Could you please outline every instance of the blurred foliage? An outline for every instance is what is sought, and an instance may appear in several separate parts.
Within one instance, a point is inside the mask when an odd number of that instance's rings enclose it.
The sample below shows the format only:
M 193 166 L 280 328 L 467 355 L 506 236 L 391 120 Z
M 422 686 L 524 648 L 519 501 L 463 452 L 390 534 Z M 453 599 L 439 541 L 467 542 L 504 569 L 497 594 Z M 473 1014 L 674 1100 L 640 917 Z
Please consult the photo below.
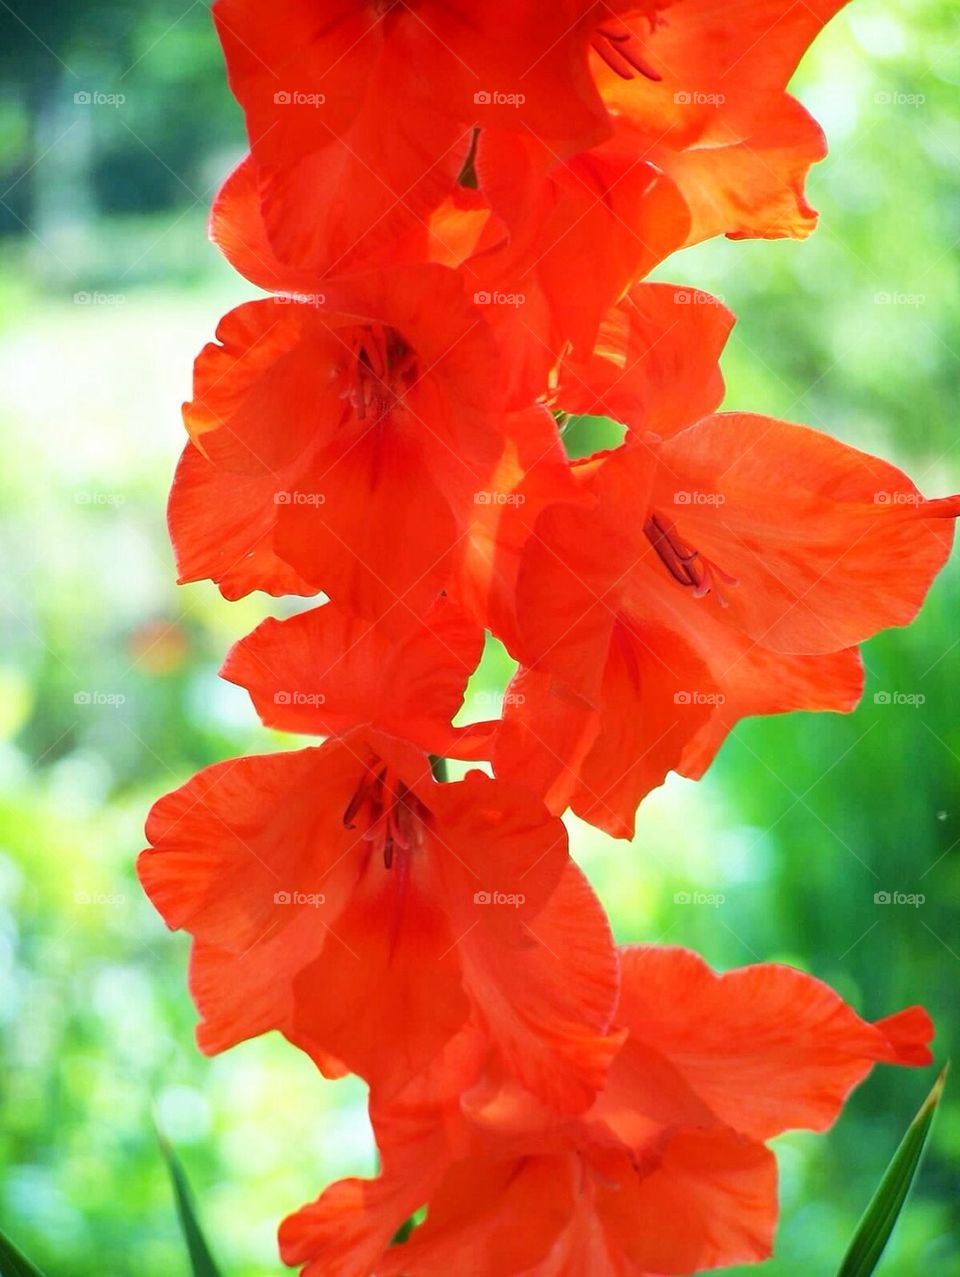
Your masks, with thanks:
M 212 1246 L 230 1277 L 276 1273 L 275 1222 L 339 1174 L 372 1171 L 374 1160 L 359 1082 L 324 1083 L 300 1054 L 271 1036 L 208 1062 L 193 1047 L 184 937 L 168 935 L 138 891 L 132 868 L 149 802 L 207 761 L 282 743 L 259 728 L 242 692 L 215 677 L 226 648 L 277 604 L 262 599 L 228 606 L 205 584 L 177 590 L 163 522 L 164 497 L 182 440 L 178 408 L 189 389 L 191 359 L 226 308 L 253 294 L 204 242 L 205 205 L 243 140 L 204 4 L 9 0 L 0 52 L 0 412 L 6 440 L 0 485 L 4 582 L 0 670 L 0 1225 L 51 1277 L 168 1277 L 186 1265 L 150 1111 L 181 1152 Z M 612 916 L 619 940 L 690 944 L 720 967 L 767 959 L 792 961 L 832 983 L 870 1017 L 922 999 L 938 1020 L 938 1058 L 957 1046 L 960 721 L 955 710 L 960 584 L 955 564 L 937 584 L 919 623 L 867 646 L 868 695 L 854 716 L 801 716 L 742 724 L 704 783 L 670 782 L 644 805 L 633 847 L 572 822 L 575 847 Z M 740 317 L 725 358 L 729 405 L 805 421 L 902 463 L 930 495 L 958 487 L 956 408 L 960 327 L 960 77 L 952 0 L 858 0 L 823 35 L 796 84 L 831 139 L 831 153 L 809 184 L 824 224 L 808 243 L 714 243 L 683 253 L 657 274 L 721 294 Z M 858 1092 L 833 1133 L 780 1140 L 783 1218 L 771 1277 L 834 1272 L 895 1144 L 932 1078 L 882 1069 Z M 960 1144 L 960 1107 L 949 1091 L 919 1184 L 878 1273 L 958 1275 L 956 1163 Z M 475 716 L 486 717 L 510 665 L 492 646 L 473 685 Z M 874 904 L 875 892 L 923 894 L 921 907 Z M 675 904 L 675 892 L 723 896 L 716 906 Z M 885 690 L 925 697 L 921 706 L 874 701 Z M 74 93 L 124 96 L 123 104 L 74 102 Z

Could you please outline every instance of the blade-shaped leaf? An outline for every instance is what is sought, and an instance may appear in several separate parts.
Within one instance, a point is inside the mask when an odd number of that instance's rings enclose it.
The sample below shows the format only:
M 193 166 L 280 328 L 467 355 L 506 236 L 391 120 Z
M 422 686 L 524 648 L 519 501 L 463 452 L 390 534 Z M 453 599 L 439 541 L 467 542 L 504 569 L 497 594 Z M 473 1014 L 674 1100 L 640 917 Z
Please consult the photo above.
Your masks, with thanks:
M 905 1134 L 860 1222 L 838 1272 L 838 1277 L 867 1277 L 874 1272 L 892 1233 L 916 1175 L 944 1086 L 948 1066 L 944 1066 L 927 1098 Z
M 171 1146 L 158 1131 L 158 1138 L 169 1172 L 174 1191 L 178 1215 L 190 1259 L 193 1277 L 220 1277 L 220 1272 L 205 1241 L 195 1210 L 192 1193 L 184 1171 Z
M 44 1277 L 39 1269 L 24 1257 L 23 1254 L 0 1232 L 0 1272 L 5 1277 Z

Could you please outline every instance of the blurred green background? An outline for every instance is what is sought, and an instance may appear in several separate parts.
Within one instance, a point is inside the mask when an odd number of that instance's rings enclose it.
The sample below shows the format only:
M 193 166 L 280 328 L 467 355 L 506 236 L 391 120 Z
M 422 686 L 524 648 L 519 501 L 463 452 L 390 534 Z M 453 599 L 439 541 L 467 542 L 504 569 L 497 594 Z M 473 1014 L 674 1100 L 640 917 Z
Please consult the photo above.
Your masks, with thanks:
M 217 183 L 242 148 L 241 116 L 229 96 L 205 3 L 8 0 L 0 18 L 0 420 L 3 426 L 0 707 L 0 1225 L 53 1277 L 170 1277 L 187 1269 L 151 1119 L 152 1112 L 181 1152 L 227 1277 L 276 1273 L 275 1223 L 335 1176 L 374 1168 L 361 1085 L 323 1082 L 300 1054 L 271 1036 L 209 1062 L 195 1052 L 185 979 L 186 938 L 168 934 L 138 891 L 132 868 L 149 802 L 208 761 L 281 743 L 260 728 L 243 694 L 215 677 L 224 650 L 269 610 L 259 598 L 227 606 L 208 584 L 176 589 L 164 525 L 164 498 L 182 441 L 178 404 L 188 394 L 192 358 L 226 308 L 254 294 L 205 241 L 205 211 Z M 960 835 L 960 580 L 955 561 L 935 587 L 920 622 L 869 644 L 867 698 L 853 717 L 801 716 L 741 725 L 705 783 L 672 782 L 646 802 L 632 848 L 576 825 L 573 842 L 623 939 L 690 944 L 719 966 L 782 958 L 824 977 L 871 1018 L 921 999 L 938 1020 L 937 1058 L 949 1056 L 960 1027 L 960 935 L 956 926 Z M 960 485 L 957 417 L 960 325 L 960 32 L 953 0 L 858 0 L 825 31 L 796 81 L 798 92 L 826 127 L 832 152 L 809 183 L 823 225 L 809 243 L 714 243 L 679 256 L 657 274 L 720 294 L 740 317 L 725 358 L 729 405 L 805 421 L 902 463 L 931 496 Z M 905 1125 L 933 1080 L 931 1073 L 880 1071 L 858 1092 L 831 1134 L 781 1140 L 783 1221 L 770 1277 L 831 1273 Z M 958 1275 L 957 1215 L 960 1089 L 953 1085 L 916 1193 L 880 1273 Z M 505 669 L 492 652 L 475 689 L 489 697 Z M 873 903 L 879 891 L 923 894 L 918 906 Z M 678 891 L 723 896 L 722 905 L 676 904 Z M 881 692 L 907 692 L 922 705 L 874 702 Z

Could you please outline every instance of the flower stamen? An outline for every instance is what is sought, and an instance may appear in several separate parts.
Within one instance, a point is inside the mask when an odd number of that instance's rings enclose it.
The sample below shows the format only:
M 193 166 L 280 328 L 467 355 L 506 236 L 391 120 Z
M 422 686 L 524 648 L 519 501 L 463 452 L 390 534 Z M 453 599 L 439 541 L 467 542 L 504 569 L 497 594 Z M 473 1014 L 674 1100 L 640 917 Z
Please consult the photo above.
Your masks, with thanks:
M 620 78 L 628 81 L 634 79 L 637 73 L 654 82 L 662 81 L 662 76 L 644 59 L 634 32 L 627 26 L 615 27 L 600 25 L 595 31 L 591 46 L 605 64 Z M 659 21 L 652 15 L 649 19 L 651 35 Z
M 430 817 L 428 811 L 401 779 L 391 776 L 388 765 L 368 767 L 344 812 L 343 823 L 346 829 L 364 828 L 360 839 L 370 844 L 372 852 L 382 858 L 385 869 L 392 869 L 396 857 L 402 862 L 422 844 L 424 826 Z
M 702 598 L 713 592 L 722 608 L 728 605 L 719 590 L 718 583 L 733 587 L 740 583 L 703 556 L 698 550 L 689 546 L 680 538 L 674 525 L 658 513 L 652 512 L 644 524 L 643 530 L 652 547 L 670 574 L 680 585 L 692 589 L 694 598 Z
M 401 335 L 393 329 L 380 324 L 371 324 L 356 328 L 351 339 L 352 365 L 346 376 L 346 384 L 341 396 L 348 401 L 358 420 L 375 424 L 390 414 L 415 379 L 416 356 Z

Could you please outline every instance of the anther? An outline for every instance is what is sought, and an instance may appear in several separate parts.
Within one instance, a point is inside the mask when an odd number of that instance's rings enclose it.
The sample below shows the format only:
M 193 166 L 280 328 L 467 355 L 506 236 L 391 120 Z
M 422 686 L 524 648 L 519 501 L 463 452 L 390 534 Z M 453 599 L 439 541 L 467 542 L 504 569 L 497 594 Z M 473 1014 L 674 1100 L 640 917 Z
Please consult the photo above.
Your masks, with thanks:
M 625 27 L 614 29 L 605 26 L 601 26 L 596 29 L 591 45 L 595 52 L 614 73 L 624 80 L 632 80 L 637 72 L 652 81 L 657 82 L 663 78 L 643 57 L 633 32 Z M 656 19 L 650 18 L 651 32 L 655 29 Z

